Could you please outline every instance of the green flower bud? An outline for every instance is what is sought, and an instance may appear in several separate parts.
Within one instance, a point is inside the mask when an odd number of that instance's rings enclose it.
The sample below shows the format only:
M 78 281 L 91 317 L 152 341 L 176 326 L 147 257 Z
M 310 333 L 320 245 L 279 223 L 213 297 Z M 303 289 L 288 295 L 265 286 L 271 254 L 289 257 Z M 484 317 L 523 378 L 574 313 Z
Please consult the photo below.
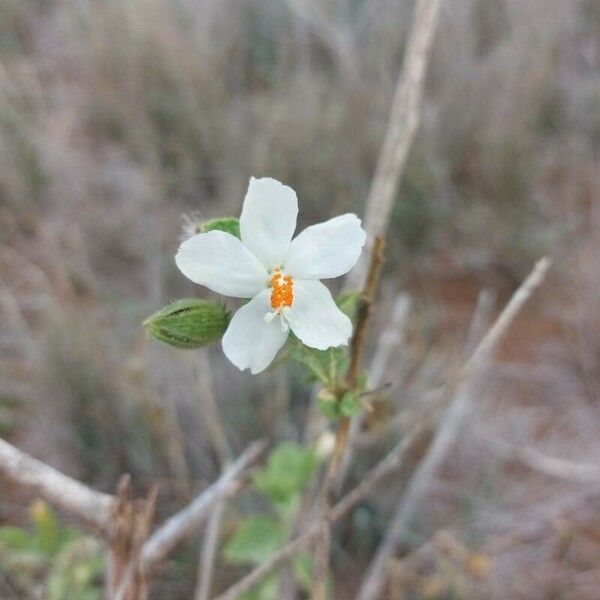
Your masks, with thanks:
M 226 232 L 240 239 L 240 230 L 239 219 L 234 217 L 224 217 L 222 218 L 218 218 L 202 223 L 200 228 L 202 233 L 206 233 L 210 231 L 217 230 Z
M 165 343 L 178 348 L 191 349 L 204 346 L 222 337 L 228 325 L 230 318 L 230 314 L 222 303 L 198 299 L 184 299 L 173 302 L 147 319 L 144 323 L 146 329 L 151 336 Z
M 333 391 L 328 388 L 324 388 L 319 391 L 316 399 L 318 408 L 326 418 L 334 420 L 340 417 L 337 398 Z

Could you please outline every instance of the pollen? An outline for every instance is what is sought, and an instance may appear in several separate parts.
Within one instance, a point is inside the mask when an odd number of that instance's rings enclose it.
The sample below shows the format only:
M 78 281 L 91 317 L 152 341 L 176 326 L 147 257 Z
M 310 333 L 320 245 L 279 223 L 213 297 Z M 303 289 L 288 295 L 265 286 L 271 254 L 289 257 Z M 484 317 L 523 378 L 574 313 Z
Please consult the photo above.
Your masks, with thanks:
M 271 284 L 271 307 L 276 310 L 286 307 L 291 307 L 293 300 L 293 280 L 291 276 L 282 274 L 280 268 L 276 268 L 273 272 L 270 282 Z

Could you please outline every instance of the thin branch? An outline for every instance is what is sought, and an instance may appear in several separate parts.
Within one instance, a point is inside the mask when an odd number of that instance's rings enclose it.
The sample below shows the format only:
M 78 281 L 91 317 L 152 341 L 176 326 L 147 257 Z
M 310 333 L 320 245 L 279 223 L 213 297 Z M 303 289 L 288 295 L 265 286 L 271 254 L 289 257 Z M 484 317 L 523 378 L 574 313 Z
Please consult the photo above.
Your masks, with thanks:
M 412 516 L 421 503 L 430 481 L 443 462 L 470 409 L 474 390 L 479 381 L 482 368 L 486 363 L 519 312 L 535 290 L 543 281 L 551 262 L 545 257 L 537 263 L 530 274 L 517 290 L 459 374 L 458 387 L 453 399 L 440 421 L 440 426 L 419 466 L 414 472 L 407 489 L 397 506 L 395 513 L 386 535 L 375 555 L 356 600 L 375 600 L 380 597 L 387 578 L 387 563 L 392 558 Z
M 381 271 L 385 258 L 384 254 L 385 242 L 382 236 L 378 236 L 375 240 L 371 254 L 371 258 L 368 272 L 363 292 L 359 305 L 356 325 L 353 334 L 350 351 L 350 363 L 346 377 L 348 390 L 356 387 L 358 378 L 360 374 L 361 361 L 364 348 L 366 333 L 376 292 L 380 277 Z
M 360 483 L 334 506 L 329 515 L 329 522 L 334 523 L 345 517 L 355 505 L 362 501 L 382 480 L 402 467 L 405 456 L 414 446 L 426 429 L 425 421 L 415 425 L 411 432 L 400 442 L 370 471 L 365 476 Z M 267 575 L 285 563 L 301 550 L 305 548 L 320 534 L 323 523 L 323 518 L 310 526 L 306 531 L 260 565 L 214 600 L 234 600 L 257 584 Z
M 351 81 L 356 81 L 358 76 L 354 56 L 354 49 L 349 36 L 344 34 L 338 23 L 332 23 L 319 7 L 321 5 L 310 0 L 285 0 L 285 3 L 293 14 L 308 25 L 313 33 L 330 52 L 333 58 L 337 63 L 341 73 Z
M 256 441 L 251 444 L 219 479 L 197 497 L 185 508 L 170 518 L 153 533 L 143 545 L 129 565 L 117 592 L 112 600 L 127 600 L 129 591 L 132 585 L 141 573 L 145 575 L 164 560 L 177 544 L 181 542 L 200 526 L 216 503 L 240 490 L 241 484 L 239 480 L 245 470 L 259 458 L 266 446 L 265 441 Z
M 62 473 L 48 465 L 28 455 L 0 438 L 0 472 L 14 482 L 39 495 L 53 505 L 72 515 L 83 524 L 94 529 L 107 539 L 111 533 L 111 510 L 114 500 L 113 496 L 95 491 L 82 483 Z
M 485 441 L 498 451 L 505 460 L 514 460 L 534 471 L 550 477 L 581 484 L 600 484 L 600 468 L 597 464 L 576 462 L 548 455 L 530 447 L 523 447 L 515 446 L 497 438 L 487 438 Z
M 471 321 L 464 349 L 464 358 L 468 358 L 473 352 L 483 337 L 488 328 L 496 302 L 496 295 L 492 290 L 485 288 L 479 293 L 476 306 Z
M 329 558 L 331 542 L 331 530 L 328 517 L 335 492 L 339 471 L 346 449 L 351 421 L 347 416 L 340 421 L 336 434 L 335 445 L 322 488 L 322 511 L 324 516 L 322 533 L 317 544 L 315 555 L 315 578 L 313 596 L 314 600 L 325 600 L 327 596 L 327 579 L 329 568 Z M 371 260 L 364 289 L 359 302 L 358 313 L 350 347 L 350 362 L 346 376 L 346 389 L 355 390 L 357 385 L 361 367 L 361 361 L 366 337 L 366 333 L 379 280 L 384 260 L 384 251 L 385 243 L 382 237 L 377 237 L 371 255 Z
M 381 333 L 375 353 L 368 370 L 369 376 L 369 383 L 370 387 L 384 385 L 384 376 L 391 356 L 401 345 L 405 335 L 407 318 L 410 310 L 411 300 L 408 294 L 402 293 L 396 299 L 393 306 L 391 319 L 388 327 Z M 342 487 L 351 465 L 357 439 L 362 428 L 366 413 L 364 410 L 354 417 L 350 426 L 347 448 L 342 460 L 336 485 L 338 490 Z M 398 368 L 394 371 L 394 385 L 399 385 Z
M 227 503 L 223 500 L 214 505 L 210 513 L 204 534 L 200 554 L 198 580 L 194 596 L 194 600 L 208 600 L 210 595 L 215 565 L 222 520 Z
M 397 189 L 404 170 L 406 159 L 419 124 L 425 75 L 442 0 L 418 0 L 414 12 L 410 35 L 407 42 L 403 62 L 397 82 L 385 137 L 366 204 L 365 227 L 369 240 L 373 240 L 375 236 L 386 234 Z M 356 287 L 363 278 L 366 266 L 362 260 L 349 276 L 349 287 Z
M 233 459 L 233 452 L 223 426 L 217 403 L 211 376 L 209 357 L 207 352 L 202 352 L 197 364 L 199 380 L 203 382 L 203 389 L 199 391 L 201 399 L 201 407 L 204 419 L 207 425 L 213 448 L 218 456 L 222 473 L 226 472 Z M 221 501 L 214 506 L 211 511 L 201 545 L 198 568 L 198 574 L 194 600 L 208 600 L 210 596 L 222 519 L 224 514 L 226 505 L 225 501 Z
M 170 553 L 173 548 L 197 528 L 203 521 L 214 503 L 227 496 L 237 489 L 239 478 L 247 468 L 257 461 L 267 445 L 264 441 L 258 441 L 251 444 L 226 471 L 220 478 L 182 510 L 170 518 L 152 534 L 142 549 L 140 559 L 143 570 L 148 570 L 160 562 Z

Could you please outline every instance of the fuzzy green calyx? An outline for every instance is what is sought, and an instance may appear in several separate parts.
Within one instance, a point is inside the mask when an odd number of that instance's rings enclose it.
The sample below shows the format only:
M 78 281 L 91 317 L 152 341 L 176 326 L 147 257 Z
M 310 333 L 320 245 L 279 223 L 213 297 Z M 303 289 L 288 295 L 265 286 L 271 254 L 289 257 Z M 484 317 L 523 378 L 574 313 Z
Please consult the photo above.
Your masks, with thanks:
M 219 339 L 223 336 L 230 320 L 230 314 L 222 303 L 199 299 L 182 299 L 169 304 L 148 318 L 144 323 L 145 328 L 151 336 L 158 340 L 178 348 L 187 349 L 199 348 Z
M 239 239 L 241 237 L 240 230 L 239 219 L 234 217 L 223 217 L 210 220 L 202 223 L 200 228 L 202 233 L 206 233 L 214 230 L 223 231 L 232 235 Z

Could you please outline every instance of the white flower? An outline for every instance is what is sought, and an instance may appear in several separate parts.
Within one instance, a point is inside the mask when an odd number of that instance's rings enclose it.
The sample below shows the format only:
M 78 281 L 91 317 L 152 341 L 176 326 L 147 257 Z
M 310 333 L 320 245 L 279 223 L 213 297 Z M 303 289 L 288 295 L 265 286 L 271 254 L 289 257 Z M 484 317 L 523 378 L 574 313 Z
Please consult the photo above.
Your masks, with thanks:
M 291 188 L 271 178 L 256 179 L 251 177 L 240 220 L 241 240 L 225 232 L 215 231 L 196 235 L 181 244 L 175 263 L 185 276 L 194 282 L 226 296 L 252 299 L 235 313 L 222 340 L 223 349 L 229 360 L 241 370 L 248 368 L 254 375 L 266 369 L 287 339 L 290 329 L 305 345 L 322 350 L 347 344 L 352 332 L 352 322 L 337 306 L 326 286 L 318 280 L 344 275 L 355 265 L 361 253 L 366 235 L 356 214 L 346 214 L 307 228 L 292 240 L 296 225 L 298 206 L 296 194 Z

